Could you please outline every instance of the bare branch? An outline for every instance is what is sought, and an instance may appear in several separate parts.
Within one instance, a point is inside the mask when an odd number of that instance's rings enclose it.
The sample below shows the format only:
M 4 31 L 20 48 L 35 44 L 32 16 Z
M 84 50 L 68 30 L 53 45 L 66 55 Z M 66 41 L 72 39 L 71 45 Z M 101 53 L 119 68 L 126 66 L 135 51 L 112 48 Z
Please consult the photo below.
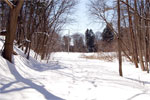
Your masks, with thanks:
M 4 0 L 10 7 L 12 10 L 14 6 L 12 2 L 8 0 Z
M 17 4 L 17 8 L 16 8 L 18 12 L 16 13 L 19 13 L 22 6 L 24 2 L 24 0 L 19 0 L 19 3 Z
M 150 21 L 150 18 L 146 18 L 138 13 L 136 10 L 124 1 L 122 0 L 119 1 L 126 5 L 133 11 L 134 11 L 134 14 L 135 12 L 138 16 L 139 17 L 147 21 Z

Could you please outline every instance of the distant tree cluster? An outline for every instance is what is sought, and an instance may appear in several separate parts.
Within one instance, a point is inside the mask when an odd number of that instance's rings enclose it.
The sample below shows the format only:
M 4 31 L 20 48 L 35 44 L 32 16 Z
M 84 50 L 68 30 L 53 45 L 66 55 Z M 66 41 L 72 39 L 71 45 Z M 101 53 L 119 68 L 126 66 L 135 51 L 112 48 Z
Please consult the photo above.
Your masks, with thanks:
M 74 33 L 74 34 L 70 36 L 66 35 L 62 37 L 62 51 L 69 52 L 86 52 L 86 49 L 84 40 L 84 36 L 80 33 Z
M 102 40 L 107 42 L 111 42 L 114 38 L 114 33 L 109 26 L 110 25 L 106 25 L 106 28 L 103 30 L 102 35 Z
M 77 33 L 73 35 L 72 34 L 73 44 L 73 51 L 80 52 L 85 52 L 86 50 L 86 49 L 84 41 L 84 36 L 78 33 Z
M 98 51 L 109 52 L 117 51 L 117 43 L 115 38 L 113 37 L 115 37 L 114 34 L 113 30 L 110 30 L 112 29 L 108 26 L 110 25 L 106 25 L 106 26 L 101 34 L 101 41 L 100 39 L 98 43 L 97 41 L 97 49 Z
M 89 30 L 88 28 L 85 33 L 85 36 L 86 44 L 88 52 L 95 52 L 96 51 L 95 48 L 96 50 L 95 45 L 95 35 L 92 30 L 92 29 Z
M 116 40 L 114 38 L 114 34 L 112 30 L 106 25 L 106 27 L 101 34 L 101 32 L 98 32 L 94 33 L 92 29 L 88 29 L 86 30 L 84 35 L 81 33 L 76 33 L 70 36 L 67 35 L 63 36 L 62 47 L 62 51 L 79 52 L 101 52 L 99 51 L 107 52 L 111 52 L 116 50 Z

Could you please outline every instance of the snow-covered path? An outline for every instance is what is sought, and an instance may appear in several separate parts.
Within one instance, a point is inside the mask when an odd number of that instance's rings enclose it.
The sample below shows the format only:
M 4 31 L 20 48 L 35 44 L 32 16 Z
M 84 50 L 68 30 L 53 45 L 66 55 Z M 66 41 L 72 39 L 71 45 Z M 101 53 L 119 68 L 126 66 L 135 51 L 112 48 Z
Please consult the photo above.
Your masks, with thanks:
M 0 100 L 58 100 L 64 100 L 62 99 L 69 100 L 150 100 L 150 75 L 145 72 L 141 72 L 139 69 L 135 69 L 133 65 L 128 62 L 124 62 L 123 70 L 124 74 L 123 78 L 118 75 L 118 62 L 116 61 L 112 62 L 108 62 L 96 60 L 92 60 L 81 58 L 82 54 L 78 53 L 56 53 L 52 55 L 51 62 L 48 64 L 40 63 L 31 58 L 30 61 L 23 57 L 23 54 L 16 47 L 16 51 L 21 55 L 14 56 L 14 66 L 1 57 L 0 58 L 1 62 L 0 67 Z
M 125 73 L 123 78 L 119 76 L 118 75 L 118 63 L 117 61 L 111 62 L 107 62 L 103 61 L 95 60 L 84 59 L 80 58 L 81 54 L 74 53 L 70 54 L 64 53 L 57 53 L 59 54 L 55 54 L 55 58 L 54 59 L 67 66 L 67 68 L 63 70 L 62 70 L 58 72 L 64 76 L 67 76 L 71 78 L 72 78 L 72 88 L 68 91 L 70 91 L 70 94 L 66 97 L 71 97 L 67 100 L 111 100 L 109 99 L 118 100 L 149 100 L 150 98 L 150 81 L 149 75 L 145 73 L 140 71 L 139 69 L 135 69 L 133 65 L 129 63 L 128 62 L 124 63 L 124 73 Z

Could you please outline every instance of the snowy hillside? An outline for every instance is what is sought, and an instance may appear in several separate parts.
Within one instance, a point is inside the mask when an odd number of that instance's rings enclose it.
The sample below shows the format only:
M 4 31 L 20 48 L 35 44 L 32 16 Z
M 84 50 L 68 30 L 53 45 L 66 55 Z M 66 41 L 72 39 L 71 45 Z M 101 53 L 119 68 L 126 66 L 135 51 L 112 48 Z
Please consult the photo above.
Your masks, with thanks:
M 118 63 L 116 59 L 114 62 L 109 62 L 96 60 L 92 60 L 84 58 L 81 58 L 82 53 L 56 53 L 52 54 L 51 61 L 47 64 L 41 63 L 37 61 L 32 58 L 28 60 L 24 57 L 23 52 L 19 49 L 15 47 L 15 51 L 19 54 L 13 57 L 14 61 L 14 65 L 10 63 L 0 56 L 0 100 L 150 100 L 150 75 L 145 72 L 141 72 L 140 69 L 135 69 L 133 64 L 129 62 L 123 62 L 123 69 L 124 77 L 120 77 L 118 74 Z M 3 44 L 0 40 L 0 47 L 1 49 Z

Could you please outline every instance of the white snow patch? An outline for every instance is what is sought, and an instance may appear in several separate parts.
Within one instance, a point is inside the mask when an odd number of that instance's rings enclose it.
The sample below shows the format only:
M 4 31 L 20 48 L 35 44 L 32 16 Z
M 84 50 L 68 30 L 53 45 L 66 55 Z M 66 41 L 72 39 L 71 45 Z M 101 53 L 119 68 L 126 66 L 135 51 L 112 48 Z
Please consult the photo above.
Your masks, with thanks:
M 129 62 L 123 62 L 123 71 L 124 77 L 120 77 L 118 74 L 118 61 L 116 60 L 112 62 L 108 62 L 104 61 L 81 58 L 82 53 L 67 53 L 61 52 L 52 54 L 51 60 L 49 64 L 39 62 L 35 60 L 32 56 L 28 61 L 22 51 L 15 46 L 15 51 L 19 54 L 13 57 L 14 61 L 14 65 L 10 63 L 0 56 L 0 100 L 64 100 L 62 99 L 69 100 L 150 100 L 150 75 L 145 72 L 143 72 L 139 69 L 135 69 L 133 64 Z M 0 49 L 3 44 L 0 40 Z M 85 53 L 85 55 L 91 55 L 86 53 Z

